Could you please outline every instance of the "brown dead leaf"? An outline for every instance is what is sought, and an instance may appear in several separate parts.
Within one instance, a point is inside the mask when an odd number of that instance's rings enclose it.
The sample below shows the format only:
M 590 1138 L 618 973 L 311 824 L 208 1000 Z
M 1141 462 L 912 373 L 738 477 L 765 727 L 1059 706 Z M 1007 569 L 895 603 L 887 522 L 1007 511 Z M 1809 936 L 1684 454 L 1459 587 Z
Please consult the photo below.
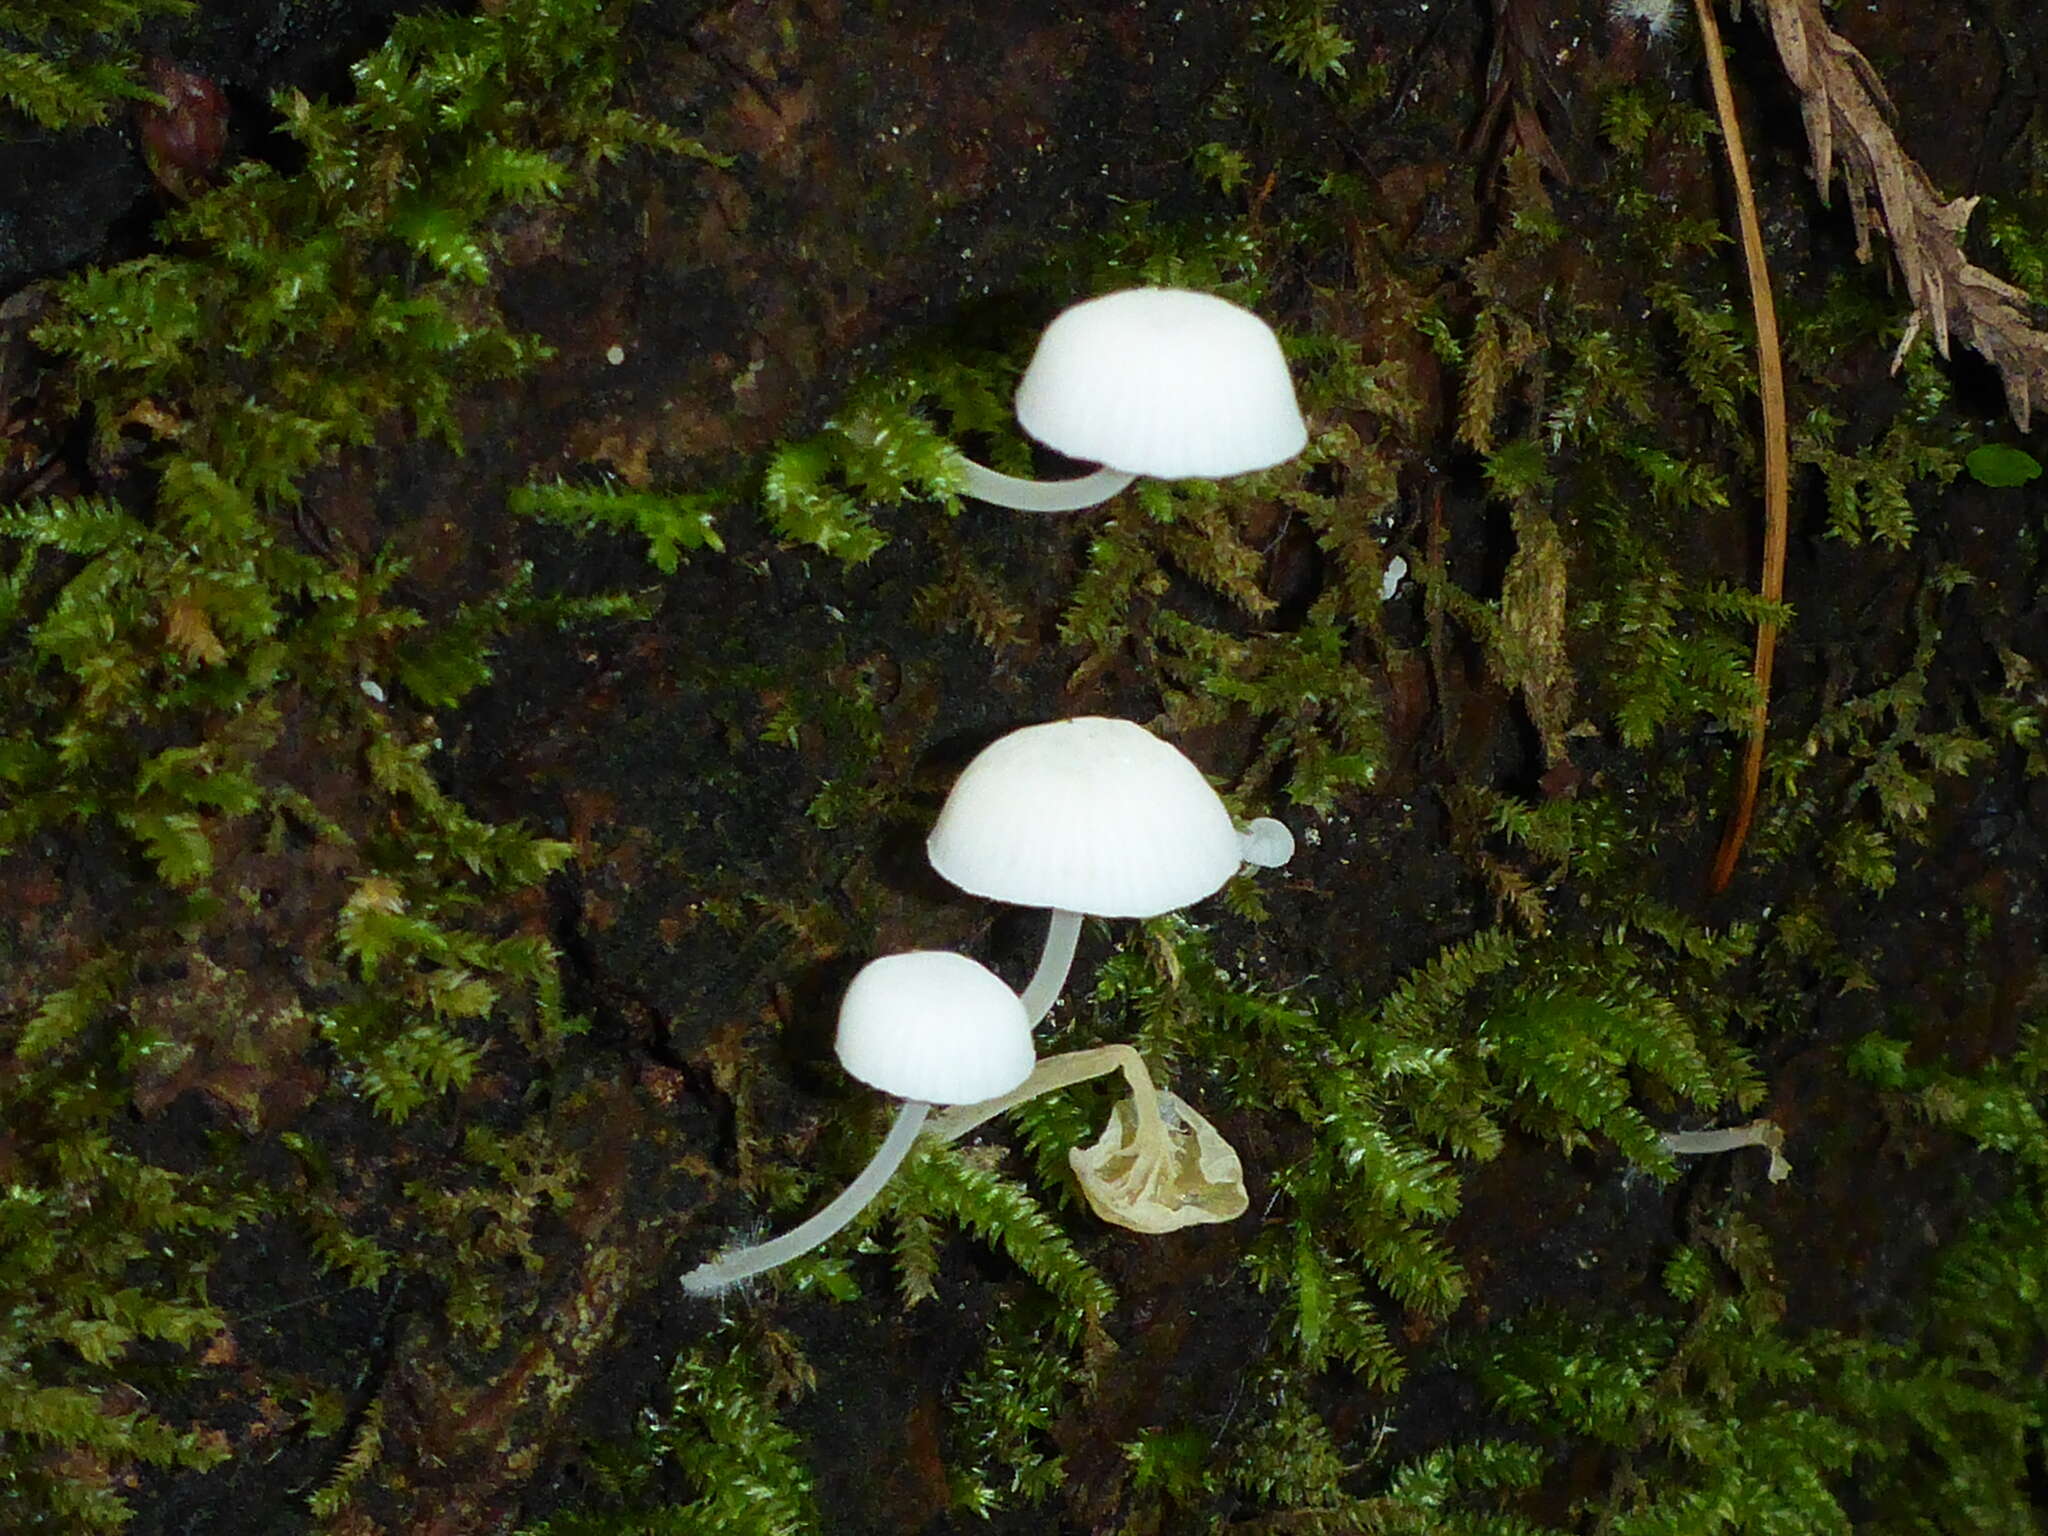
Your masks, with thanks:
M 1977 198 L 1944 199 L 1902 147 L 1890 123 L 1890 105 L 1874 67 L 1854 46 L 1826 25 L 1817 0 L 1762 0 L 1784 70 L 1801 96 L 1815 179 L 1825 195 L 1838 164 L 1848 195 L 1861 258 L 1868 260 L 1871 229 L 1887 233 L 1914 312 L 1894 359 L 1894 366 L 1924 328 L 1945 358 L 1952 333 L 1987 358 L 2003 377 L 2012 419 L 2027 431 L 2033 399 L 2048 386 L 2048 333 L 2029 325 L 2030 295 L 1966 260 L 1959 243 Z
M 1565 642 L 1567 570 L 1563 539 L 1548 512 L 1533 501 L 1518 501 L 1513 514 L 1517 547 L 1503 578 L 1496 666 L 1502 681 L 1519 689 L 1539 736 L 1546 765 L 1554 766 L 1568 759 L 1566 740 L 1576 685 Z
M 354 915 L 372 911 L 390 914 L 401 914 L 407 909 L 403 893 L 397 881 L 388 876 L 373 875 L 360 878 L 355 883 L 356 887 L 344 905 L 344 913 Z
M 751 87 L 742 89 L 733 100 L 732 115 L 735 140 L 763 163 L 781 170 L 795 170 L 804 159 L 799 136 L 816 111 L 817 93 L 815 84 L 808 81 L 789 89 L 776 90 Z
M 195 664 L 217 665 L 227 660 L 227 651 L 211 624 L 209 616 L 204 609 L 186 598 L 175 598 L 168 603 L 165 612 L 166 639 L 169 645 Z
M 140 426 L 158 438 L 169 440 L 181 439 L 189 425 L 184 418 L 150 398 L 144 397 L 116 419 L 115 426 Z
M 239 1347 L 232 1333 L 224 1328 L 207 1343 L 199 1359 L 202 1365 L 234 1365 L 240 1363 Z

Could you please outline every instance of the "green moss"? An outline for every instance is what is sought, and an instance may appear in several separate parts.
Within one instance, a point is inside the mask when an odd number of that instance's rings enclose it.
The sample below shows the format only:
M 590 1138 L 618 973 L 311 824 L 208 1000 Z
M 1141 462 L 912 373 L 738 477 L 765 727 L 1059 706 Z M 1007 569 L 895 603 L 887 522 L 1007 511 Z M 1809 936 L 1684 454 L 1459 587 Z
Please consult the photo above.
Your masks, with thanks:
M 1817 1362 L 1777 1328 L 1782 1299 L 1771 1287 L 1760 1232 L 1732 1218 L 1715 1226 L 1707 1246 L 1681 1248 L 1665 1266 L 1664 1289 L 1686 1312 L 1671 1318 L 1650 1315 L 1588 1329 L 1557 1318 L 1523 1319 L 1488 1346 L 1477 1372 L 1496 1408 L 1550 1436 L 1562 1429 L 1609 1448 L 1598 1489 L 1574 1513 L 1636 1536 L 1685 1532 L 1845 1532 L 1852 1526 L 1839 1494 L 1843 1475 L 1866 1444 L 1857 1426 L 1812 1402 Z
M 1274 58 L 1307 79 L 1322 86 L 1347 74 L 1344 60 L 1355 51 L 1355 45 L 1334 18 L 1331 0 L 1284 0 L 1263 10 L 1259 16 L 1261 39 Z
M 129 102 L 154 100 L 126 38 L 151 18 L 187 14 L 193 0 L 82 0 L 57 9 L 33 0 L 7 0 L 0 4 L 0 106 L 46 129 L 70 129 L 101 124 Z
M 737 1536 L 800 1536 L 819 1528 L 800 1442 L 778 1417 L 778 1401 L 801 1391 L 803 1368 L 773 1336 L 751 1335 L 729 1325 L 678 1357 L 659 1404 L 644 1414 L 632 1445 L 603 1455 L 591 1469 L 600 1490 L 584 1509 L 523 1527 L 520 1536 L 641 1536 L 650 1532 L 722 1532 Z M 684 1497 L 663 1497 L 658 1485 L 679 1477 L 688 1487 Z
M 1738 514 L 1755 456 L 1739 442 L 1755 404 L 1753 374 L 1711 210 L 1671 210 L 1637 185 L 1646 157 L 1707 152 L 1706 117 L 1683 104 L 1622 92 L 1605 112 L 1628 270 L 1647 272 L 1648 327 L 1608 283 L 1556 271 L 1570 228 L 1526 157 L 1510 161 L 1503 240 L 1466 266 L 1452 304 L 1417 308 L 1436 357 L 1458 369 L 1454 428 L 1511 524 L 1514 558 L 1498 593 L 1459 590 L 1443 562 L 1424 572 L 1430 607 L 1473 635 L 1556 760 L 1590 737 L 1610 776 L 1542 800 L 1457 774 L 1442 793 L 1466 855 L 1516 926 L 1474 923 L 1377 996 L 1346 979 L 1285 990 L 1242 979 L 1255 946 L 1164 919 L 1114 954 L 1067 1031 L 1090 1040 L 1129 1037 L 1194 1093 L 1292 1148 L 1238 1277 L 1278 1322 L 1240 1384 L 1252 1401 L 1238 1422 L 1150 1425 L 1125 1446 L 1128 1529 L 1546 1531 L 1529 1510 L 1568 1508 L 1575 1526 L 1650 1531 L 1844 1529 L 1846 1478 L 1882 1461 L 1890 1438 L 1929 1434 L 1933 1414 L 1904 1415 L 1909 1381 L 1952 1381 L 1962 1366 L 1940 1346 L 1908 1367 L 1848 1340 L 1787 1336 L 1762 1237 L 1737 1211 L 1715 1212 L 1667 1265 L 1659 1304 L 1618 1317 L 1526 1316 L 1489 1331 L 1468 1314 L 1468 1257 L 1445 1236 L 1477 1171 L 1519 1135 L 1564 1155 L 1592 1148 L 1669 1179 L 1657 1122 L 1675 1110 L 1753 1109 L 1764 1096 L 1757 1037 L 1797 1004 L 1744 990 L 1753 966 L 1778 985 L 1809 964 L 1850 985 L 1865 974 L 1814 898 L 1765 923 L 1702 921 L 1670 903 L 1668 865 L 1697 815 L 1699 743 L 1748 716 L 1748 628 L 1772 611 L 1700 560 L 1691 527 Z M 1144 485 L 1092 524 L 1059 619 L 1076 690 L 1111 678 L 1149 692 L 1172 730 L 1224 727 L 1253 743 L 1233 790 L 1342 818 L 1369 804 L 1388 773 L 1383 700 L 1398 654 L 1381 615 L 1381 586 L 1423 406 L 1409 369 L 1337 328 L 1349 298 L 1320 288 L 1288 341 L 1318 433 L 1302 463 L 1229 484 Z M 1070 1346 L 1116 1318 L 1066 1188 L 1065 1152 L 1093 1129 L 1085 1095 L 1063 1095 L 1014 1117 L 1037 1188 L 959 1154 L 922 1161 L 873 1228 L 907 1307 L 935 1295 L 949 1225 L 974 1233 L 1032 1283 L 1005 1297 L 982 1356 L 955 1393 L 954 1497 L 981 1514 L 1049 1501 L 1066 1482 L 1055 1426 L 1087 1410 L 1091 1377 Z M 756 482 L 684 494 L 693 506 L 737 504 L 757 486 L 774 536 L 858 563 L 913 528 L 943 553 L 921 612 L 951 599 L 995 653 L 1018 646 L 1025 601 L 975 565 L 943 519 L 953 508 L 945 445 L 965 438 L 1001 463 L 1021 459 L 1002 402 L 1019 359 L 961 351 L 949 375 L 913 347 L 851 391 L 825 431 L 771 452 Z M 1137 281 L 1187 282 L 1257 303 L 1280 274 L 1330 276 L 1318 241 L 1366 194 L 1332 183 L 1249 220 L 1171 226 L 1143 207 L 1053 257 L 1036 280 L 1049 299 Z M 1933 782 L 1982 760 L 1978 735 L 1920 714 L 1909 674 L 1863 708 L 1836 703 L 1815 741 L 1841 792 L 1873 800 L 1883 836 L 1924 815 Z M 1433 1330 L 1452 1336 L 1502 1413 L 1528 1420 L 1546 1444 L 1469 1440 L 1398 1463 L 1333 1422 L 1323 1400 L 1336 1392 L 1392 1404 Z M 1935 495 L 1951 473 L 1952 408 L 1922 369 L 1886 448 L 1839 497 L 1888 553 L 1911 545 L 1898 498 Z M 797 691 L 780 702 L 768 730 L 794 747 L 810 729 L 856 759 L 876 746 L 874 715 Z M 1282 614 L 1267 557 L 1278 517 L 1309 530 L 1323 571 L 1305 607 Z M 1955 1476 L 1995 1485 L 2033 1422 L 2011 1378 L 1968 1408 L 2000 1426 L 1999 1451 Z M 1949 1090 L 1925 1100 L 2010 1152 L 2021 1096 Z M 1780 758 L 1783 813 L 1760 856 L 1781 860 L 1825 818 Z M 1328 78 L 1342 69 L 1319 14 L 1299 14 L 1283 61 Z M 788 1295 L 858 1295 L 858 1264 L 833 1256 L 793 1268 Z M 1220 139 L 1196 151 L 1194 170 L 1224 195 L 1246 191 L 1250 158 Z M 2010 670 L 1993 717 L 2030 742 L 2026 671 Z M 1573 1446 L 1593 1460 L 1603 1491 L 1560 1491 Z M 821 827 L 848 825 L 862 803 L 835 790 L 813 806 Z M 755 1169 L 756 1186 L 800 1202 L 803 1184 Z M 1828 354 L 1812 328 L 1794 338 L 1810 374 Z M 1392 280 L 1373 267 L 1344 274 L 1362 289 Z
M 1006 1302 L 989 1326 L 987 1340 L 975 1365 L 950 1398 L 952 1457 L 948 1473 L 951 1496 L 957 1509 L 987 1518 L 1002 1510 L 1040 1506 L 1065 1483 L 1065 1458 L 1056 1448 L 1055 1431 L 1061 1417 L 1074 1409 L 1093 1381 L 1072 1326 L 1076 1314 L 1064 1304 L 1048 1308 L 1038 1297 Z M 1049 1346 L 1044 1335 L 1049 1328 L 1061 1336 L 1061 1345 Z
M 36 340 L 65 362 L 64 384 L 110 450 L 138 431 L 143 456 L 116 498 L 41 499 L 2 511 L 4 651 L 17 682 L 0 717 L 0 849 L 21 852 L 52 833 L 133 849 L 169 900 L 138 886 L 117 948 L 58 964 L 24 1014 L 7 1021 L 0 1112 L 22 1149 L 12 1165 L 0 1305 L 20 1321 L 0 1365 L 0 1520 L 14 1528 L 119 1526 L 130 1462 L 210 1466 L 229 1452 L 218 1432 L 175 1425 L 139 1404 L 132 1344 L 182 1358 L 225 1326 L 205 1296 L 222 1238 L 272 1204 L 241 1162 L 302 1076 L 397 1123 L 445 1102 L 495 1052 L 544 1065 L 570 1031 L 550 941 L 504 922 L 504 903 L 562 866 L 568 845 L 478 818 L 440 785 L 434 723 L 384 687 L 445 708 L 489 678 L 491 646 L 512 625 L 603 623 L 646 612 L 637 598 L 536 598 L 528 571 L 434 627 L 393 597 L 400 561 L 328 559 L 305 548 L 290 521 L 304 474 L 386 431 L 395 412 L 454 443 L 454 401 L 472 382 L 528 366 L 546 350 L 496 320 L 487 287 L 506 216 L 577 191 L 591 166 L 638 142 L 687 153 L 697 147 L 612 105 L 622 11 L 581 0 L 516 0 L 483 16 L 406 18 L 356 70 L 351 101 L 277 103 L 305 163 L 290 175 L 254 161 L 165 220 L 164 253 L 63 279 Z M 393 1270 L 437 1276 L 462 1322 L 490 1340 L 509 1311 L 479 1285 L 505 1257 L 532 1258 L 525 1211 L 560 1199 L 573 1175 L 564 1157 L 474 1128 L 460 1158 L 478 1168 L 475 1185 L 419 1184 L 408 1201 L 443 1218 L 433 1233 L 361 1229 L 326 1207 L 309 1217 L 317 1258 L 357 1287 L 385 1286 Z M 174 1173 L 128 1145 L 127 1122 L 195 1089 L 230 1109 L 243 1134 L 206 1179 Z M 305 998 L 282 997 L 270 972 L 226 961 L 250 926 L 300 951 Z M 324 873 L 293 894 L 294 927 L 265 916 L 270 860 L 306 848 Z M 374 1403 L 314 1509 L 340 1509 L 377 1453 Z M 119 84 L 103 72 L 71 80 L 84 121 Z M 302 1139 L 310 1177 L 335 1188 L 334 1161 Z M 105 7 L 79 19 L 123 26 L 144 12 Z
M 1320 889 L 1238 892 L 1212 928 L 1160 919 L 1120 946 L 1057 1028 L 1090 1040 L 1125 1037 L 1274 1155 L 1260 1220 L 1216 1235 L 1231 1306 L 1269 1315 L 1223 1407 L 1132 1428 L 1110 1477 L 1129 1536 L 1176 1531 L 1683 1532 L 1844 1530 L 1859 1493 L 1875 1531 L 2018 1531 L 2042 1429 L 2040 1031 L 1979 1069 L 1930 1066 L 1890 1035 L 1865 1039 L 1849 1066 L 2001 1172 L 1905 1336 L 1887 1343 L 1786 1330 L 1768 1246 L 1740 1206 L 1704 1200 L 1651 1295 L 1490 1319 L 1472 1304 L 1501 1260 L 1453 1224 L 1505 1150 L 1562 1190 L 1672 1169 L 1661 1121 L 1761 1103 L 1772 1031 L 1811 1028 L 1810 989 L 1869 987 L 1876 958 L 1836 924 L 1835 880 L 1883 893 L 1951 787 L 2003 753 L 2043 772 L 2038 670 L 2009 634 L 1977 695 L 1934 685 L 1962 572 L 1934 554 L 1938 499 L 1976 433 L 1922 348 L 1885 420 L 1850 422 L 1829 373 L 1845 348 L 1881 354 L 1887 309 L 1861 280 L 1825 289 L 1791 329 L 1803 462 L 1826 495 L 1836 547 L 1919 584 L 1900 665 L 1853 664 L 1778 742 L 1757 859 L 1789 888 L 1756 920 L 1704 919 L 1676 896 L 1717 771 L 1752 702 L 1747 632 L 1766 612 L 1700 532 L 1746 515 L 1754 376 L 1710 199 L 1654 193 L 1712 150 L 1705 115 L 1646 86 L 1605 96 L 1606 182 L 1554 196 L 1527 155 L 1510 157 L 1490 243 L 1437 264 L 1380 246 L 1395 217 L 1368 176 L 1266 160 L 1239 80 L 1191 149 L 1191 175 L 1237 206 L 1182 220 L 1136 205 L 1023 280 L 1034 306 L 1134 282 L 1186 282 L 1277 311 L 1316 435 L 1301 462 L 1228 484 L 1145 484 L 1096 519 L 1035 587 L 991 570 L 957 510 L 951 444 L 1024 466 L 1008 405 L 1027 333 L 998 351 L 927 333 L 848 388 L 825 424 L 718 486 L 544 485 L 513 493 L 514 512 L 597 536 L 629 534 L 672 581 L 727 569 L 704 556 L 765 539 L 835 557 L 789 568 L 820 605 L 895 602 L 903 587 L 847 580 L 901 539 L 934 553 L 911 617 L 966 613 L 975 668 L 1053 648 L 1073 693 L 1243 746 L 1227 790 L 1246 807 L 1288 802 L 1303 833 L 1391 824 L 1390 786 L 1442 809 L 1468 873 L 1420 927 L 1406 904 L 1310 859 Z M 408 605 L 400 561 L 315 554 L 290 525 L 305 474 L 405 421 L 453 444 L 463 392 L 545 355 L 496 313 L 491 278 L 506 231 L 632 145 L 716 158 L 613 104 L 622 10 L 567 0 L 515 0 L 476 16 L 410 19 L 358 70 L 350 103 L 280 102 L 305 169 L 248 167 L 171 218 L 161 255 L 68 280 L 40 334 L 108 452 L 142 460 L 110 497 L 40 500 L 0 513 L 6 657 L 23 681 L 0 718 L 0 846 L 92 837 L 134 855 L 137 937 L 79 947 L 6 1027 L 0 1110 L 18 1147 L 0 1209 L 0 1295 L 23 1341 L 0 1355 L 0 1516 L 113 1527 L 131 1464 L 208 1466 L 228 1449 L 210 1430 L 119 1404 L 142 1355 L 188 1356 L 224 1326 L 206 1282 L 225 1232 L 290 1219 L 337 1284 L 372 1292 L 421 1281 L 465 1360 L 518 1349 L 535 1326 L 551 1238 L 597 1175 L 564 1126 L 586 1101 L 558 1063 L 577 1029 L 534 898 L 570 847 L 467 807 L 443 782 L 437 720 L 492 679 L 494 646 L 516 627 L 644 622 L 671 589 L 574 601 L 539 595 L 527 567 L 433 619 Z M 963 1509 L 1030 1511 L 1066 1487 L 1065 1429 L 1096 1410 L 1097 1368 L 1123 1320 L 1065 1165 L 1101 1106 L 1076 1093 L 1019 1112 L 1013 1161 L 998 1147 L 920 1155 L 851 1245 L 791 1266 L 748 1322 L 686 1346 L 630 1443 L 592 1453 L 585 1502 L 532 1532 L 831 1530 L 783 1411 L 806 1376 L 771 1309 L 939 1297 L 948 1245 L 974 1242 L 1007 1271 L 976 1360 L 950 1386 L 948 1476 Z M 727 732 L 802 762 L 805 840 L 868 841 L 920 791 L 914 766 L 952 726 L 934 708 L 892 707 L 874 661 L 848 643 L 783 660 L 689 657 Z M 857 1138 L 866 1109 L 790 1129 L 772 1055 L 735 1038 L 704 1053 L 738 1120 L 740 1188 L 774 1211 L 804 1204 Z M 887 930 L 886 896 L 712 872 L 698 905 L 731 938 L 769 928 L 808 964 L 854 952 Z M 1391 739 L 1399 677 L 1459 689 L 1461 634 L 1485 660 L 1507 730 L 1530 726 L 1545 766 L 1590 765 L 1555 794 L 1510 758 Z M 308 1376 L 284 1394 L 330 1452 L 309 1508 L 334 1520 L 374 1500 L 391 1435 L 380 1405 Z M 365 1166 L 312 1130 L 275 1135 L 294 1172 L 258 1190 L 238 1157 L 270 1141 L 271 1074 L 317 1050 L 323 1096 L 404 1149 L 404 1172 Z M 1331 6 L 1268 8 L 1249 40 L 1347 122 L 1375 87 Z M 1452 1425 L 1443 1446 L 1411 1456 L 1388 1425 L 1439 1338 L 1524 1438 L 1511 1444 Z M 220 1176 L 173 1174 L 125 1138 L 135 1112 L 193 1090 L 229 1108 Z M 1246 923 L 1356 899 L 1358 937 L 1305 961 Z M 1491 503 L 1501 562 L 1442 547 L 1442 477 Z M 264 917 L 262 857 L 320 870 L 297 928 Z M 1428 657 L 1384 611 L 1383 576 L 1398 551 L 1421 576 Z M 279 998 L 227 942 L 251 931 L 300 957 L 306 995 Z M 538 1378 L 552 1400 L 577 1384 L 551 1355 Z M 2039 240 L 1996 224 L 2017 266 Z M 1614 218 L 1581 241 L 1589 201 Z
M 933 1222 L 944 1219 L 994 1246 L 1057 1304 L 1052 1314 L 1059 1331 L 1071 1340 L 1115 1307 L 1115 1293 L 1029 1189 L 993 1169 L 987 1156 L 971 1149 L 925 1146 L 891 1185 L 881 1204 L 898 1224 L 901 1240 L 897 1255 L 903 1293 L 910 1303 L 931 1292 L 934 1269 Z

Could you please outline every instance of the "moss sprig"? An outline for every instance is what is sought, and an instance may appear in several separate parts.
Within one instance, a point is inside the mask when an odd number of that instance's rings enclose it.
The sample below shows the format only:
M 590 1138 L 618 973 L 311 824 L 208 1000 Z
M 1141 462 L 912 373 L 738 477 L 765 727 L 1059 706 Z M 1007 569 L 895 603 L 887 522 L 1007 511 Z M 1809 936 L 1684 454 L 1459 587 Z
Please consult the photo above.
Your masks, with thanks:
M 134 102 L 155 99 L 129 43 L 130 35 L 152 18 L 184 15 L 192 9 L 192 0 L 82 0 L 57 10 L 33 0 L 7 0 L 0 4 L 0 106 L 45 129 L 66 130 L 103 124 L 116 111 Z
M 657 1404 L 643 1412 L 630 1445 L 603 1453 L 593 1465 L 597 1496 L 586 1507 L 523 1526 L 519 1536 L 637 1536 L 649 1532 L 720 1531 L 736 1536 L 806 1536 L 819 1529 L 810 1474 L 800 1440 L 781 1419 L 782 1401 L 802 1389 L 771 1340 L 730 1324 L 677 1357 Z M 686 1486 L 682 1497 L 667 1496 L 667 1485 L 678 1476 Z

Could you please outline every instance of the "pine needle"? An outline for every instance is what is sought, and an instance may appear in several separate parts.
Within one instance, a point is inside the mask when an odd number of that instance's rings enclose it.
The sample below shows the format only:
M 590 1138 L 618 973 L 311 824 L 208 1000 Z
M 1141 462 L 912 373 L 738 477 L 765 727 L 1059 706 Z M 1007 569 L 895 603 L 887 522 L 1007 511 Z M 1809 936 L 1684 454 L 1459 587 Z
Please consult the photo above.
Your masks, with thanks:
M 1775 605 L 1782 601 L 1789 509 L 1789 443 L 1778 327 L 1752 184 L 1711 0 L 1695 0 L 1715 104 L 1733 181 L 1757 337 L 1759 389 L 1764 421 L 1764 551 L 1759 591 L 1764 602 Z M 1717 894 L 1729 884 L 1753 818 L 1761 771 L 1778 626 L 1766 617 L 1758 621 L 1753 664 L 1756 691 L 1745 753 L 1738 775 L 1737 796 L 1709 877 L 1709 890 Z

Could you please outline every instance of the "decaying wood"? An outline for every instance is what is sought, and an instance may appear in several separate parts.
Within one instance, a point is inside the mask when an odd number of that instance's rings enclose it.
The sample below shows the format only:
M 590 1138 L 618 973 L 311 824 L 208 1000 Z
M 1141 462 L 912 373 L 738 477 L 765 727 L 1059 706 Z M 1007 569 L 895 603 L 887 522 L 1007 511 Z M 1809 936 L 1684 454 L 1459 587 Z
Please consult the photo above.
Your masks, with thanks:
M 1977 198 L 1943 199 L 1924 172 L 1903 150 L 1890 123 L 1890 102 L 1873 67 L 1860 51 L 1825 24 L 1818 0 L 1761 0 L 1785 72 L 1799 92 L 1811 150 L 1813 175 L 1825 196 L 1838 165 L 1856 226 L 1859 256 L 1868 259 L 1870 231 L 1881 228 L 1889 238 L 1913 311 L 1893 366 L 1924 329 L 1945 357 L 1953 334 L 1991 361 L 2004 381 L 2010 413 L 2022 432 L 2028 428 L 2032 402 L 2048 383 L 2048 333 L 2027 323 L 2031 300 L 2025 292 L 1966 260 L 1960 241 Z

